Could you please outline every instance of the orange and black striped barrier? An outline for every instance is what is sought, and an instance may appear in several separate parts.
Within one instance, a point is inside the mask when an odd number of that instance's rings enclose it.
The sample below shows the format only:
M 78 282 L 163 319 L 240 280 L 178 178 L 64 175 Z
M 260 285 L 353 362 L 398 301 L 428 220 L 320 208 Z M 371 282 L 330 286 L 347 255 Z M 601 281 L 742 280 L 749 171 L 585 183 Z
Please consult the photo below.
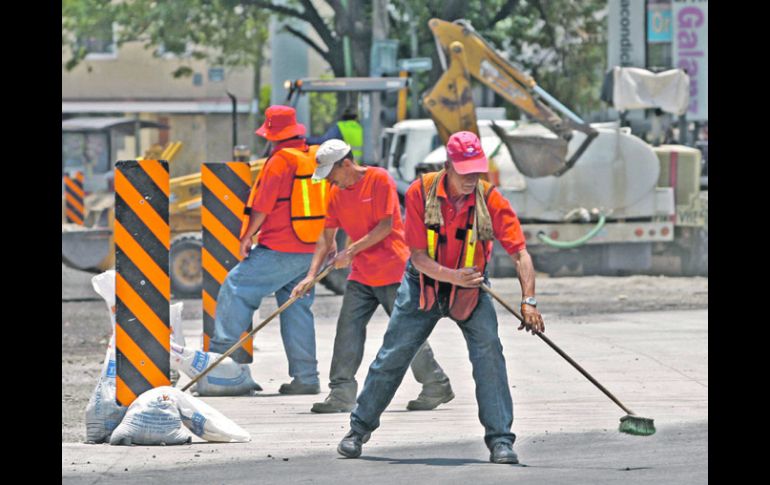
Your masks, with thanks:
M 82 171 L 76 171 L 73 178 L 67 175 L 64 175 L 66 207 L 66 218 L 67 222 L 83 225 L 85 212 L 84 207 L 84 176 Z
M 170 235 L 169 218 L 169 179 L 168 162 L 153 160 L 131 161 L 117 161 L 115 175 L 115 220 L 116 292 L 116 396 L 118 404 L 128 406 L 143 392 L 156 387 L 170 385 L 169 375 L 170 325 L 169 309 L 170 297 L 169 258 Z
M 203 245 L 201 258 L 203 273 L 202 301 L 203 305 L 203 351 L 209 351 L 210 340 L 214 335 L 216 303 L 220 288 L 229 272 L 240 260 L 240 243 L 239 238 L 244 210 L 249 195 L 251 184 L 251 175 L 249 162 L 227 162 L 223 163 L 202 163 L 201 171 L 202 207 L 201 211 L 202 239 Z M 251 363 L 253 359 L 253 338 L 249 338 L 231 356 L 237 363 Z M 251 330 L 250 326 L 241 336 L 241 339 Z

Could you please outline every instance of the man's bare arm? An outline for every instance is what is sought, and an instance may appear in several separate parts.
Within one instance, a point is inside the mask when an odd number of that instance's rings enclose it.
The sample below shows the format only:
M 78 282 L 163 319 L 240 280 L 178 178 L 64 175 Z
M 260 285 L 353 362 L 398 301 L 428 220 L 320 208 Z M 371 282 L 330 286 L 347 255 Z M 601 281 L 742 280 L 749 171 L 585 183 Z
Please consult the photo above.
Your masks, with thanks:
M 247 229 L 240 241 L 240 253 L 241 258 L 245 258 L 249 253 L 253 243 L 251 238 L 256 234 L 266 218 L 267 214 L 260 212 L 252 211 Z
M 535 296 L 535 269 L 531 257 L 526 249 L 510 255 L 515 265 L 522 291 L 522 299 Z M 523 303 L 521 306 L 521 311 L 524 322 L 520 325 L 519 330 L 526 329 L 534 334 L 538 332 L 544 332 L 544 323 L 541 315 L 536 307 Z

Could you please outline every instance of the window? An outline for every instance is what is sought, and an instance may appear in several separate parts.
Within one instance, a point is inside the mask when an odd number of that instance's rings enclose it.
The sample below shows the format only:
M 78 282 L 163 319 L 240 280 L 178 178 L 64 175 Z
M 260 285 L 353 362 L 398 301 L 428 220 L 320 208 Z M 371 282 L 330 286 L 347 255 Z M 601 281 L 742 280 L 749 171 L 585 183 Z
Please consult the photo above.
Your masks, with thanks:
M 220 67 L 215 68 L 209 68 L 208 73 L 209 82 L 224 82 L 224 69 Z
M 108 141 L 108 135 L 105 133 L 62 133 L 62 165 L 64 173 L 70 173 L 80 170 L 87 174 L 103 174 L 110 170 L 110 165 Z
M 94 27 L 93 31 L 89 34 L 78 38 L 77 43 L 79 47 L 84 47 L 87 52 L 86 59 L 90 60 L 107 59 L 113 59 L 117 56 L 114 34 L 114 25 L 110 22 L 102 22 Z

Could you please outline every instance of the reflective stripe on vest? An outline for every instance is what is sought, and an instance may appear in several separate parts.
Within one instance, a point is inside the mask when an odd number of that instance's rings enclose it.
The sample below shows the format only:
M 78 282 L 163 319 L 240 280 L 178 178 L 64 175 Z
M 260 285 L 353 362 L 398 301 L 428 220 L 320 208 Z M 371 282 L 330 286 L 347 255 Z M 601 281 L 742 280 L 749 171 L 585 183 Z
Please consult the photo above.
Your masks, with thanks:
M 473 267 L 474 263 L 478 263 L 478 269 L 483 275 L 486 265 L 486 246 L 483 240 L 479 252 L 476 247 L 478 241 L 471 243 L 475 228 L 474 207 L 470 207 L 468 214 L 468 219 L 466 222 L 463 249 L 454 267 Z M 479 288 L 466 288 L 452 285 L 449 297 L 449 316 L 457 322 L 462 323 L 470 318 L 478 302 Z M 420 277 L 420 302 L 419 309 L 427 311 L 434 307 L 439 294 L 439 282 L 421 272 Z M 440 227 L 434 227 L 430 228 L 426 226 L 427 238 L 427 251 L 430 258 L 437 261 L 439 250 L 439 244 L 449 236 L 442 236 Z M 432 173 L 421 176 L 423 202 L 427 205 L 427 196 L 433 184 L 438 183 L 438 173 Z M 484 200 L 475 203 L 485 203 L 491 188 L 490 184 L 482 181 L 484 192 Z
M 465 242 L 465 259 L 462 267 L 473 267 L 474 261 L 476 250 L 476 244 L 478 241 L 471 242 L 475 225 L 475 219 L 470 227 L 466 227 L 467 231 Z M 427 248 L 429 257 L 435 261 L 437 258 L 437 247 L 439 243 L 439 238 L 436 231 L 427 227 Z M 433 183 L 438 183 L 436 173 L 429 173 L 422 176 L 423 193 L 425 199 L 430 190 L 426 190 L 426 184 L 429 188 Z M 482 181 L 484 189 L 485 197 L 487 196 L 491 187 L 488 182 Z M 423 203 L 427 203 L 424 199 Z M 480 202 L 476 201 L 477 205 Z
M 431 229 L 427 229 L 428 249 L 428 253 L 431 259 L 436 259 L 436 248 L 437 236 L 435 231 Z
M 467 237 L 465 258 L 465 262 L 464 266 L 467 268 L 473 266 L 473 262 L 475 253 L 476 241 L 471 243 L 474 227 L 475 226 L 471 226 L 467 232 Z
M 310 198 L 308 186 L 308 179 L 301 179 L 302 188 L 302 192 L 304 211 L 304 215 L 307 217 L 311 216 L 310 203 Z
M 477 241 L 471 242 L 474 229 L 472 225 L 467 231 L 465 250 L 464 252 L 465 256 L 464 267 L 472 267 L 474 264 L 474 260 Z M 428 254 L 431 259 L 436 260 L 436 250 L 438 242 L 437 232 L 432 229 L 427 229 L 427 246 Z
M 298 164 L 294 177 L 290 205 L 291 227 L 299 241 L 308 244 L 315 244 L 323 231 L 324 221 L 326 213 L 326 180 L 312 181 L 312 175 L 316 167 L 315 154 L 319 146 L 310 146 L 307 152 L 292 148 L 282 150 Z
M 313 181 L 311 178 L 316 166 L 315 156 L 318 146 L 314 145 L 306 151 L 293 148 L 287 148 L 280 151 L 282 156 L 296 163 L 296 169 L 293 177 L 291 194 L 288 200 L 290 206 L 290 220 L 292 230 L 299 241 L 306 244 L 315 244 L 323 229 L 327 203 L 326 198 L 328 181 L 324 180 Z M 246 207 L 240 238 L 244 236 L 249 222 L 252 205 L 268 162 L 266 162 L 259 174 L 250 194 Z M 278 199 L 278 202 L 284 202 L 288 199 Z
M 346 121 L 341 121 L 337 122 L 337 125 L 345 142 L 350 145 L 354 156 L 357 162 L 360 162 L 363 155 L 363 128 L 356 120 L 348 120 Z

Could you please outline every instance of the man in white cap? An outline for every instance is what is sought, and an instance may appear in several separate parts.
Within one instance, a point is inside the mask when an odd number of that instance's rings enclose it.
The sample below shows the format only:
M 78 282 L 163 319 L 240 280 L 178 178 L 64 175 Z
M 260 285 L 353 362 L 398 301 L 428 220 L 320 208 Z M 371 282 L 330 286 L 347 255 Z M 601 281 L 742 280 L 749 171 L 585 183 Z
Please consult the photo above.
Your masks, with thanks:
M 332 139 L 323 143 L 316 153 L 317 167 L 313 175 L 314 180 L 326 179 L 332 184 L 323 232 L 317 243 L 314 255 L 306 277 L 293 289 L 292 296 L 303 294 L 319 270 L 328 253 L 333 250 L 336 232 L 341 227 L 354 242 L 338 253 L 334 261 L 335 267 L 340 268 L 352 265 L 337 325 L 330 375 L 330 393 L 325 401 L 313 404 L 311 411 L 319 413 L 350 412 L 354 406 L 358 387 L 355 377 L 363 356 L 367 324 L 379 304 L 390 316 L 409 253 L 404 238 L 404 230 L 395 183 L 386 170 L 378 167 L 359 166 L 355 162 L 350 145 L 339 139 Z M 426 341 L 416 352 L 410 365 L 415 377 L 423 386 L 419 397 L 406 405 L 408 410 L 430 410 L 454 398 L 448 378 L 434 358 L 430 347 Z
M 505 362 L 499 337 L 496 312 L 489 296 L 478 287 L 486 280 L 485 267 L 491 254 L 493 239 L 497 239 L 514 261 L 521 286 L 523 299 L 521 310 L 525 322 L 519 327 L 535 333 L 544 331 L 543 320 L 536 308 L 535 293 L 535 273 L 518 220 L 509 203 L 495 187 L 479 178 L 488 170 L 488 162 L 477 136 L 470 132 L 458 132 L 451 136 L 446 145 L 448 159 L 443 171 L 426 174 L 412 184 L 405 195 L 406 238 L 411 254 L 381 348 L 372 364 L 350 419 L 351 428 L 336 449 L 345 457 L 355 458 L 361 455 L 362 447 L 380 423 L 380 416 L 392 399 L 412 358 L 441 318 L 448 317 L 457 323 L 466 341 L 473 370 L 480 421 L 485 430 L 484 440 L 493 463 L 519 463 L 512 446 L 516 436 L 511 432 L 513 409 Z

